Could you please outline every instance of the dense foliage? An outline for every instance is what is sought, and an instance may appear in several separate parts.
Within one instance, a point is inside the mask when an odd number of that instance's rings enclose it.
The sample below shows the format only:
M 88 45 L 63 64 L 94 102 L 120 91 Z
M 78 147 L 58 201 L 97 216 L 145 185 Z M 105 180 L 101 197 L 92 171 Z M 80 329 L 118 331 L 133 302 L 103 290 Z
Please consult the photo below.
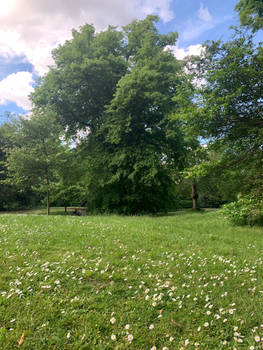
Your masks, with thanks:
M 255 224 L 259 225 L 263 225 L 263 200 L 262 196 L 254 196 L 249 195 L 238 198 L 238 201 L 229 203 L 224 205 L 222 211 L 221 209 L 222 214 L 234 224 L 241 225 L 255 225 Z
M 263 137 L 263 105 L 262 100 L 263 82 L 263 53 L 261 43 L 256 49 L 252 36 L 242 31 L 237 31 L 230 42 L 209 42 L 205 44 L 203 54 L 199 57 L 190 58 L 187 63 L 189 78 L 194 83 L 190 85 L 185 84 L 185 91 L 177 98 L 181 100 L 191 97 L 193 103 L 182 103 L 182 112 L 175 117 L 183 119 L 190 131 L 203 137 L 206 141 L 206 159 L 193 163 L 187 171 L 188 177 L 197 178 L 200 185 L 206 179 L 211 178 L 215 185 L 214 188 L 222 199 L 221 203 L 225 201 L 235 200 L 239 194 L 259 197 L 263 189 L 262 171 L 263 157 L 262 141 Z M 223 189 L 216 190 L 219 186 Z
M 90 209 L 100 211 L 114 211 L 124 213 L 155 212 L 166 209 L 175 205 L 175 188 L 172 174 L 181 166 L 185 151 L 184 141 L 179 122 L 169 120 L 169 115 L 177 108 L 173 98 L 177 92 L 177 87 L 180 83 L 179 76 L 182 66 L 169 50 L 163 50 L 169 45 L 173 45 L 177 37 L 176 33 L 162 35 L 158 33 L 155 24 L 158 18 L 154 16 L 148 16 L 145 20 L 132 22 L 121 31 L 111 27 L 97 34 L 92 26 L 88 25 L 81 28 L 80 32 L 73 31 L 73 39 L 56 49 L 53 54 L 56 64 L 40 82 L 32 96 L 36 111 L 40 111 L 48 106 L 56 113 L 69 134 L 76 136 L 76 131 L 82 129 L 86 131 L 86 136 L 78 147 L 86 160 L 87 202 Z
M 13 126 L 13 132 L 8 134 L 12 143 L 11 147 L 5 149 L 6 160 L 5 165 L 7 169 L 7 176 L 5 180 L 5 184 L 14 185 L 18 188 L 23 189 L 31 188 L 37 191 L 46 193 L 47 203 L 47 210 L 49 214 L 50 198 L 50 193 L 53 186 L 58 180 L 59 169 L 63 166 L 64 156 L 64 148 L 59 137 L 61 136 L 61 127 L 56 121 L 52 113 L 48 112 L 41 115 L 33 116 L 29 119 L 20 119 Z

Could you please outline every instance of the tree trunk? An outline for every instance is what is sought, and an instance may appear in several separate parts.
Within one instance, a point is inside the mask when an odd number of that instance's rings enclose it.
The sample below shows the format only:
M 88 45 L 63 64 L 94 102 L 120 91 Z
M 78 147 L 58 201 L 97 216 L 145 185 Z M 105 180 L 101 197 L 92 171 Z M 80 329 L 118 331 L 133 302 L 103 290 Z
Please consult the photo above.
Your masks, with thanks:
M 199 195 L 198 195 L 196 183 L 195 185 L 193 182 L 192 187 L 192 191 L 191 196 L 193 203 L 193 205 L 192 210 L 196 210 L 198 209 L 197 200 Z
M 47 211 L 47 215 L 50 215 L 50 197 L 49 188 L 47 191 L 47 209 L 46 207 Z

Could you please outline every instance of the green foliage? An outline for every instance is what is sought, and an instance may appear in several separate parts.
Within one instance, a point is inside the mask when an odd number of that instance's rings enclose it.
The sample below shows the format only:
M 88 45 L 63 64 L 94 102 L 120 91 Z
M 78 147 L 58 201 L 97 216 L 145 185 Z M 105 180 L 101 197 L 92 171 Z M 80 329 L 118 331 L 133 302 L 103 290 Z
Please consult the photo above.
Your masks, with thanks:
M 87 202 L 87 198 L 88 194 L 86 193 L 86 189 L 85 187 L 80 185 L 81 184 L 71 185 L 64 185 L 60 183 L 57 183 L 54 187 L 51 197 L 51 205 L 59 207 L 64 206 L 64 207 L 69 206 L 82 206 L 82 204 Z
M 241 25 L 251 28 L 253 32 L 257 31 L 258 30 L 263 29 L 263 4 L 262 0 L 241 0 L 236 4 L 235 9 L 239 14 Z
M 31 97 L 36 110 L 40 111 L 47 106 L 55 112 L 68 133 L 76 137 L 78 130 L 86 131 L 86 137 L 76 146 L 76 152 L 80 151 L 82 156 L 81 161 L 86 165 L 86 173 L 81 170 L 81 182 L 87 186 L 87 200 L 90 210 L 129 213 L 154 212 L 164 210 L 174 205 L 175 197 L 174 181 L 173 177 L 175 170 L 181 167 L 185 151 L 184 139 L 180 127 L 180 122 L 170 120 L 169 116 L 178 105 L 174 99 L 180 81 L 179 77 L 182 67 L 169 50 L 164 50 L 167 45 L 175 45 L 177 33 L 163 35 L 158 33 L 156 26 L 158 16 L 149 16 L 141 21 L 134 21 L 121 30 L 111 27 L 99 33 L 95 33 L 93 26 L 87 25 L 77 31 L 73 30 L 73 38 L 53 51 L 55 65 L 39 83 Z
M 239 225 L 255 225 L 255 224 L 259 225 L 263 225 L 263 203 L 262 199 L 251 195 L 242 196 L 235 202 L 230 203 L 224 205 L 221 211 L 224 216 L 228 219 L 234 224 Z
M 53 57 L 55 61 L 55 67 L 51 69 L 46 76 L 41 79 L 31 96 L 33 102 L 38 111 L 48 106 L 59 115 L 63 125 L 67 127 L 68 133 L 73 134 L 79 130 L 88 128 L 92 131 L 97 130 L 103 122 L 103 114 L 106 106 L 112 99 L 119 79 L 127 72 L 127 63 L 123 50 L 123 33 L 112 26 L 105 31 L 95 34 L 95 28 L 88 24 L 81 27 L 80 31 L 72 30 L 73 38 L 53 51 Z
M 39 200 L 39 196 L 35 193 L 28 187 L 23 188 L 23 190 L 17 186 L 13 183 L 9 184 L 7 180 L 8 174 L 7 175 L 6 152 L 7 149 L 11 149 L 15 146 L 16 138 L 15 136 L 17 128 L 17 120 L 14 118 L 10 118 L 9 122 L 5 123 L 0 126 L 0 210 L 13 210 L 28 207 L 31 205 L 36 205 L 37 201 Z
M 189 78 L 184 84 L 179 96 L 176 98 L 183 112 L 175 117 L 182 119 L 187 129 L 208 140 L 210 156 L 199 164 L 191 166 L 188 172 L 188 177 L 194 176 L 202 182 L 210 178 L 215 185 L 213 192 L 218 191 L 221 203 L 225 201 L 234 200 L 237 193 L 259 195 L 263 189 L 262 173 L 263 155 L 262 145 L 263 133 L 263 106 L 262 102 L 263 80 L 263 53 L 261 44 L 256 48 L 253 41 L 253 36 L 241 31 L 237 30 L 231 41 L 223 43 L 219 41 L 206 43 L 201 57 L 192 57 L 186 62 Z M 190 101 L 187 106 L 182 102 L 185 95 L 186 101 Z M 211 152 L 216 154 L 216 159 L 211 158 Z M 223 190 L 218 187 L 222 186 Z
M 7 176 L 4 182 L 9 185 L 14 185 L 21 190 L 30 189 L 47 194 L 47 209 L 49 209 L 49 195 L 53 186 L 57 182 L 59 169 L 63 166 L 65 155 L 65 147 L 60 139 L 62 128 L 56 121 L 54 114 L 50 112 L 37 115 L 33 115 L 31 119 L 20 119 L 16 125 L 14 132 L 10 134 L 11 139 L 13 144 L 11 148 L 5 148 L 6 157 L 5 166 L 7 170 Z

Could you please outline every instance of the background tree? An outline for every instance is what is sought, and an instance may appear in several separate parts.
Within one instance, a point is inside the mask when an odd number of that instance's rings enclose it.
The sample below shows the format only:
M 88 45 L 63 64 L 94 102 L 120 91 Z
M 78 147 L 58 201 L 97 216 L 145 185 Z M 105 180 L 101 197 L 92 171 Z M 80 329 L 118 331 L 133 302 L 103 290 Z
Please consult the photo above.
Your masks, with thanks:
M 257 31 L 258 30 L 263 29 L 263 4 L 262 0 L 240 0 L 235 7 L 235 9 L 239 14 L 241 25 L 244 26 L 251 28 L 253 32 Z
M 13 147 L 6 150 L 6 160 L 5 164 L 8 176 L 5 182 L 16 186 L 21 189 L 29 187 L 33 189 L 46 194 L 47 214 L 50 214 L 50 193 L 54 184 L 58 179 L 58 172 L 64 161 L 64 153 L 65 147 L 60 139 L 62 128 L 56 121 L 53 113 L 48 112 L 39 115 L 35 115 L 30 119 L 22 119 L 17 123 L 15 132 L 11 134 L 13 141 Z
M 196 83 L 193 91 L 185 83 L 180 103 L 182 112 L 178 118 L 182 118 L 187 128 L 203 138 L 208 143 L 211 154 L 217 154 L 216 158 L 211 158 L 196 167 L 195 171 L 200 172 L 199 182 L 206 178 L 216 176 L 217 180 L 215 188 L 219 188 L 219 184 L 222 184 L 222 179 L 228 179 L 219 192 L 225 195 L 221 198 L 236 199 L 240 195 L 247 195 L 256 196 L 258 203 L 262 200 L 263 183 L 262 178 L 263 152 L 262 148 L 263 130 L 263 105 L 262 101 L 263 55 L 261 44 L 256 48 L 252 36 L 236 29 L 235 35 L 231 41 L 225 43 L 219 42 L 209 42 L 204 45 L 203 53 L 200 58 L 195 57 L 188 60 L 187 67 L 190 79 Z M 183 96 L 189 96 L 191 103 L 187 105 L 182 100 Z M 231 196 L 225 196 L 226 188 L 230 189 Z

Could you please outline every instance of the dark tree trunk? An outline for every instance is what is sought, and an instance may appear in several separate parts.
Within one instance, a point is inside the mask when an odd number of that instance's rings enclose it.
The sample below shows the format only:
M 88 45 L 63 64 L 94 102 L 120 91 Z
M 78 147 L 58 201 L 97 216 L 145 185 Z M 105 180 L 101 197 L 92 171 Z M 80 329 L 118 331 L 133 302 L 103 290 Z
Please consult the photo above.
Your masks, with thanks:
M 50 215 L 50 197 L 49 188 L 47 191 L 47 215 Z
M 191 196 L 193 203 L 192 211 L 193 210 L 197 210 L 198 208 L 197 200 L 199 195 L 198 196 L 197 188 L 196 184 L 192 184 L 192 191 Z

